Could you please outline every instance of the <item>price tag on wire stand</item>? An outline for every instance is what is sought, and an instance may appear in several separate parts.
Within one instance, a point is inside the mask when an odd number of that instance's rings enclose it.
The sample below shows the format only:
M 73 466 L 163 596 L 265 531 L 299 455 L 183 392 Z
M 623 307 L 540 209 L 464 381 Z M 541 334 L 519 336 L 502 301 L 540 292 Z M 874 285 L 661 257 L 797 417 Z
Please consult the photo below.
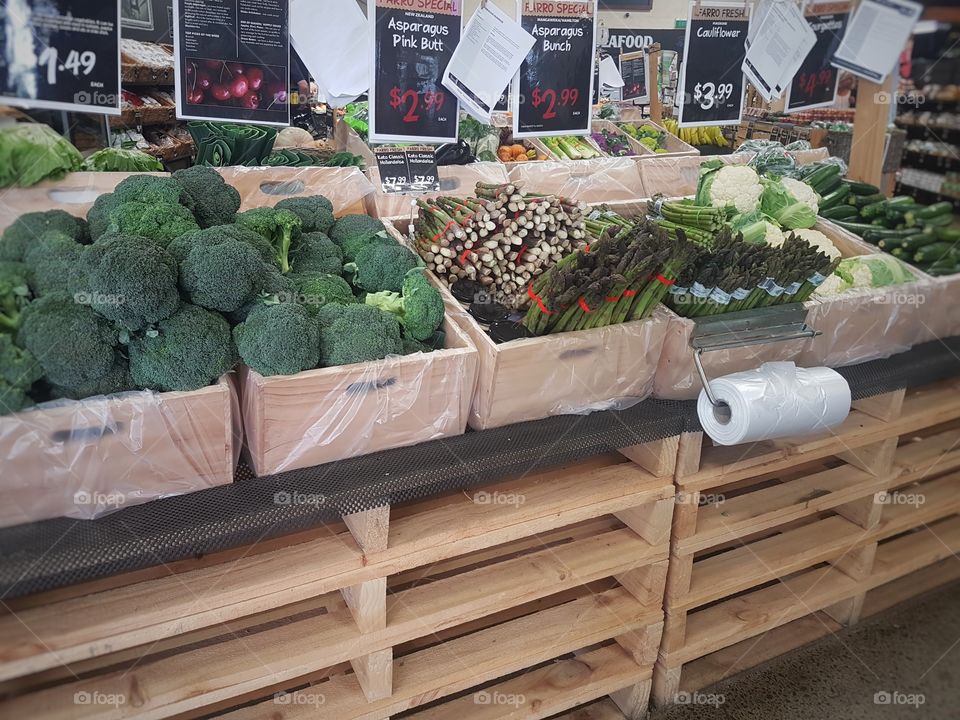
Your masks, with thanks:
M 374 148 L 379 171 L 381 186 L 384 192 L 390 194 L 398 193 L 415 194 L 430 192 L 438 192 L 440 188 L 435 149 L 429 146 L 385 147 Z
M 596 22 L 596 4 L 595 0 L 557 2 L 552 0 L 517 0 L 521 27 L 534 37 L 535 43 L 524 60 L 514 81 L 512 91 L 514 137 L 573 135 L 587 135 L 591 127 L 591 100 L 593 96 Z
M 782 96 L 804 59 L 815 45 L 817 37 L 798 6 L 792 2 L 768 3 L 769 8 L 760 24 L 754 16 L 751 26 L 755 26 L 755 37 L 747 45 L 747 50 L 742 69 L 747 78 L 766 101 L 770 102 Z
M 840 72 L 830 64 L 845 32 L 851 9 L 851 2 L 847 1 L 809 2 L 804 9 L 804 17 L 816 35 L 815 44 L 792 79 L 787 91 L 785 110 L 789 113 L 832 105 L 835 101 Z
M 369 95 L 369 134 L 371 142 L 455 142 L 457 137 L 459 102 L 442 84 L 443 74 L 461 37 L 462 0 L 368 0 L 368 19 L 371 24 L 372 61 Z
M 0 102 L 14 106 L 113 115 L 120 115 L 120 2 L 82 2 L 78 0 L 19 0 L 15 2 L 4 2 L 0 11 L 4 31 L 0 33 Z
M 741 67 L 746 54 L 745 44 L 750 22 L 750 6 L 744 3 L 706 2 L 690 2 L 683 58 L 678 123 L 683 126 L 728 125 L 739 124 L 743 111 L 745 83 Z

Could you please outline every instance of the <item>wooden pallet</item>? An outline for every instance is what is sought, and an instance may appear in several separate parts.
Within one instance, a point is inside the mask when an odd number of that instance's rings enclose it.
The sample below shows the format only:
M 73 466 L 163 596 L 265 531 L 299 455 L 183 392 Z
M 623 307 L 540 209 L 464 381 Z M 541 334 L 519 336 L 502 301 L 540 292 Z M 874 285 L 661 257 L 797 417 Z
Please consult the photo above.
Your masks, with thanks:
M 960 382 L 951 381 L 908 392 L 899 391 L 856 402 L 848 420 L 834 432 L 805 439 L 760 443 L 747 447 L 714 447 L 698 433 L 681 435 L 676 480 L 678 493 L 672 532 L 663 639 L 654 674 L 653 697 L 656 704 L 671 704 L 679 693 L 688 693 L 857 621 L 865 612 L 888 606 L 880 597 L 903 597 L 891 589 L 900 579 L 940 562 L 960 546 Z M 926 577 L 916 588 L 931 587 Z
M 491 717 L 509 711 L 540 718 L 609 695 L 630 718 L 644 715 L 663 626 L 662 597 L 666 579 L 677 437 L 473 490 L 346 517 L 342 523 L 213 556 L 18 600 L 0 618 L 0 716 L 45 718 L 186 718 L 221 714 L 232 719 L 381 718 L 412 710 L 431 718 L 452 714 Z M 535 704 L 529 715 L 502 702 L 482 702 L 503 696 Z

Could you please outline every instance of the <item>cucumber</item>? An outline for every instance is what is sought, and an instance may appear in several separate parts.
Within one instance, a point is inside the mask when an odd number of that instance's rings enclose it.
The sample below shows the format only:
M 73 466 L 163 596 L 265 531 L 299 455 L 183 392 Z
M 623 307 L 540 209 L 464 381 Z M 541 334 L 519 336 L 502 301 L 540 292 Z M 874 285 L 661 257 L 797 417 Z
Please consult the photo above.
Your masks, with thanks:
M 822 208 L 819 214 L 823 217 L 833 220 L 848 220 L 852 221 L 859 217 L 859 213 L 858 209 L 850 205 L 840 205 L 823 210 Z
M 841 185 L 839 188 L 823 196 L 819 208 L 821 210 L 825 210 L 844 204 L 845 201 L 850 194 L 849 189 Z
M 880 192 L 879 188 L 868 183 L 860 182 L 846 179 L 842 182 L 856 195 L 866 196 L 879 194 Z
M 948 242 L 960 242 L 960 228 L 940 227 L 935 227 L 933 233 L 937 240 Z
M 917 217 L 924 220 L 944 215 L 952 215 L 953 207 L 952 203 L 947 201 L 946 201 L 936 203 L 916 212 Z
M 922 247 L 914 253 L 913 259 L 917 264 L 933 263 L 947 257 L 953 257 L 956 261 L 957 257 L 953 252 L 954 244 L 943 242 L 935 242 Z

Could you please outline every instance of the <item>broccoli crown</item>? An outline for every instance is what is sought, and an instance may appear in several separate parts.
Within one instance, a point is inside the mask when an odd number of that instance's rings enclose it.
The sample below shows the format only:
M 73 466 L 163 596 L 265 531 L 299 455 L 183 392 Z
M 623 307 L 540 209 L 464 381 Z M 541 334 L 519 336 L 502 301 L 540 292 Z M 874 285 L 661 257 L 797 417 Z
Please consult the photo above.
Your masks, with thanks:
M 48 232 L 35 244 L 29 248 L 25 256 L 25 264 L 29 270 L 31 281 L 30 286 L 35 296 L 39 297 L 54 292 L 68 292 L 70 287 L 70 279 L 80 263 L 84 247 L 72 238 L 60 232 Z
M 420 266 L 416 255 L 407 248 L 393 242 L 388 244 L 375 243 L 367 245 L 359 251 L 353 264 L 345 267 L 346 270 L 355 272 L 354 285 L 368 292 L 375 293 L 385 291 L 400 292 L 407 272 Z
M 130 370 L 133 379 L 138 386 L 157 391 L 189 391 L 204 387 L 232 369 L 236 363 L 236 352 L 232 342 L 229 324 L 221 315 L 184 302 L 174 314 L 158 323 L 156 327 L 131 338 L 129 346 Z
M 316 232 L 302 235 L 290 255 L 291 271 L 296 273 L 309 272 L 329 273 L 340 275 L 343 270 L 342 253 L 341 249 L 322 233 Z
M 98 313 L 130 330 L 137 330 L 149 324 L 163 319 L 175 312 L 179 303 L 177 264 L 166 250 L 150 239 L 130 236 L 106 236 L 84 250 L 79 267 L 73 276 L 70 284 L 78 303 L 88 304 Z
M 199 228 L 191 212 L 185 206 L 166 203 L 152 203 L 131 201 L 119 204 L 109 213 L 110 223 L 107 235 L 131 235 L 153 239 L 166 245 L 175 238 Z
M 292 243 L 300 237 L 302 224 L 299 217 L 290 211 L 266 207 L 260 207 L 240 213 L 236 216 L 236 225 L 256 232 L 269 241 L 274 249 L 274 262 L 284 273 L 289 272 L 290 268 L 289 256 Z
M 0 415 L 15 412 L 33 404 L 28 395 L 31 386 L 43 376 L 43 370 L 31 353 L 14 345 L 11 335 L 0 334 Z
M 329 199 L 321 195 L 285 199 L 276 204 L 276 209 L 287 210 L 294 213 L 301 219 L 303 233 L 310 233 L 314 232 L 329 233 L 334 224 L 333 206 Z
M 130 374 L 128 360 L 117 350 L 114 357 L 114 362 L 107 374 L 95 380 L 73 387 L 51 385 L 51 392 L 54 398 L 63 398 L 79 400 L 89 397 L 119 393 L 137 389 Z
M 121 201 L 112 193 L 107 193 L 98 196 L 93 205 L 87 213 L 87 220 L 89 232 L 91 239 L 95 241 L 108 232 L 110 224 L 110 214 L 113 210 Z
M 320 332 L 321 365 L 325 367 L 345 365 L 382 359 L 389 355 L 403 354 L 399 323 L 394 316 L 375 307 L 363 304 L 328 304 L 321 308 L 318 315 L 321 327 Z
M 180 204 L 192 208 L 192 202 L 190 196 L 181 184 L 169 177 L 146 175 L 133 175 L 118 183 L 113 192 L 117 204 L 129 202 L 140 202 L 148 204 Z
M 198 165 L 175 171 L 171 176 L 174 181 L 178 182 L 191 200 L 195 217 L 201 228 L 205 228 L 233 223 L 241 204 L 239 192 L 232 186 L 226 183 L 221 175 L 215 170 L 207 166 Z
M 316 314 L 320 307 L 329 303 L 349 304 L 357 302 L 348 283 L 338 275 L 315 272 L 287 275 L 294 284 L 298 302 L 305 306 L 311 314 Z
M 259 305 L 251 310 L 245 321 L 234 328 L 233 335 L 241 358 L 245 364 L 263 376 L 289 375 L 317 367 L 319 360 L 319 329 L 316 321 L 303 306 L 291 303 Z
M 32 278 L 28 266 L 19 262 L 4 261 L 0 263 L 0 332 L 14 332 L 18 326 L 21 310 L 29 301 L 31 297 L 30 289 Z
M 336 221 L 330 232 L 330 238 L 343 249 L 345 261 L 352 262 L 355 258 L 357 253 L 375 237 L 385 238 L 385 227 L 380 221 L 365 215 L 347 215 Z
M 248 244 L 258 252 L 264 262 L 274 264 L 276 261 L 276 256 L 272 244 L 265 238 L 258 233 L 240 225 L 222 225 L 214 227 L 226 236 L 232 239 L 242 241 Z
M 422 352 L 427 353 L 432 351 L 431 347 L 419 341 L 413 339 L 407 336 L 402 337 L 403 354 L 406 355 L 414 354 L 418 352 Z
M 392 292 L 368 293 L 365 303 L 396 315 L 403 329 L 404 336 L 419 341 L 425 341 L 431 338 L 444 320 L 444 309 L 442 297 L 437 289 L 431 285 L 423 272 L 416 270 L 408 273 L 403 280 L 402 295 Z
M 268 241 L 257 233 L 242 227 L 234 225 L 219 225 L 199 230 L 195 230 L 184 234 L 170 241 L 166 248 L 178 263 L 182 263 L 193 247 L 197 245 L 212 246 L 228 241 L 241 241 L 251 246 L 258 254 L 264 262 L 273 263 L 275 259 L 274 250 Z
M 77 303 L 68 293 L 52 293 L 29 304 L 24 309 L 17 338 L 18 344 L 27 349 L 39 362 L 48 381 L 56 386 L 79 387 L 102 378 L 110 372 L 114 362 L 114 348 L 117 343 L 117 332 L 108 320 L 94 312 L 89 306 Z
M 49 211 L 28 213 L 21 216 L 12 224 L 4 230 L 0 244 L 0 261 L 23 261 L 26 253 L 43 235 L 50 231 L 57 231 L 72 238 L 78 242 L 89 243 L 89 234 L 87 221 L 60 210 Z
M 267 279 L 267 266 L 253 247 L 241 241 L 228 239 L 216 245 L 195 244 L 180 265 L 179 279 L 181 288 L 191 303 L 205 308 L 222 312 L 237 311 L 262 291 Z

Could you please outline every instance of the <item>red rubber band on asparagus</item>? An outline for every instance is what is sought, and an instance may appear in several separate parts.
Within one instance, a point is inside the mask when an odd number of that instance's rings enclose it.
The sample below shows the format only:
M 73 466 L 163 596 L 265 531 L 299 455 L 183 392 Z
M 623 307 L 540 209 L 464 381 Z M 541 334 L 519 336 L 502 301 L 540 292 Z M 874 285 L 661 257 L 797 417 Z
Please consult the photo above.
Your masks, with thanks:
M 539 295 L 534 292 L 532 284 L 528 286 L 528 294 L 530 298 L 536 302 L 541 312 L 547 315 L 551 315 L 554 313 L 548 310 Z
M 471 249 L 465 249 L 462 254 L 458 258 L 458 262 L 462 267 L 465 263 L 467 258 L 471 251 Z
M 634 290 L 629 289 L 624 291 L 623 296 L 624 297 L 632 297 L 636 295 L 638 293 Z
M 674 279 L 668 279 L 661 274 L 656 274 L 656 278 L 660 283 L 669 286 L 676 284 Z
M 581 309 L 586 313 L 590 313 L 593 312 L 581 296 L 578 300 L 578 303 Z

